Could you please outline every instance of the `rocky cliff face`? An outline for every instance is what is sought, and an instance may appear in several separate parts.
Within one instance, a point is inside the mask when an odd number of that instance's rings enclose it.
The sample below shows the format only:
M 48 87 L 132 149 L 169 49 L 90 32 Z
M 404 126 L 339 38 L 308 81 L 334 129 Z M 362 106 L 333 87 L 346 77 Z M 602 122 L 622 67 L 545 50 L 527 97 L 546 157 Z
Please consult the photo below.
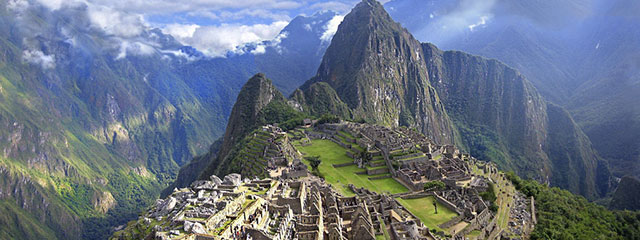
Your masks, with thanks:
M 563 108 L 546 102 L 533 86 L 517 71 L 496 60 L 492 60 L 456 51 L 441 51 L 431 44 L 423 44 L 423 50 L 433 85 L 439 93 L 447 111 L 460 131 L 463 143 L 467 145 L 472 154 L 488 160 L 496 161 L 503 168 L 513 170 L 520 174 L 567 189 L 592 199 L 605 194 L 608 190 L 608 169 L 592 148 L 590 142 Z
M 389 126 L 406 126 L 419 129 L 441 143 L 453 143 L 455 132 L 435 89 L 430 84 L 427 69 L 422 57 L 420 43 L 412 37 L 408 31 L 393 21 L 377 1 L 372 0 L 359 3 L 344 19 L 326 52 L 316 76 L 304 84 L 301 89 L 307 96 L 315 83 L 324 82 L 333 88 L 339 97 L 349 107 L 352 119 L 360 119 Z M 311 111 L 319 113 L 336 108 L 320 105 L 310 105 Z

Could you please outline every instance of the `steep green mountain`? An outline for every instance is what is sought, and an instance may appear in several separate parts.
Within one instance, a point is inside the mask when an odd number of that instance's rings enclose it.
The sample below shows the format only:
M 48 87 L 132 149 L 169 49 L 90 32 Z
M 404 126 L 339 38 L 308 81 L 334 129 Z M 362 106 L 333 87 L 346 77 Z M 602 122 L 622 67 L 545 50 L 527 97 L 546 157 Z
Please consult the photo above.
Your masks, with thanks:
M 430 44 L 420 44 L 404 29 L 390 18 L 377 1 L 362 1 L 343 21 L 325 55 L 317 75 L 302 86 L 300 91 L 294 93 L 293 99 L 311 112 L 323 112 L 314 109 L 329 110 L 343 102 L 351 109 L 352 119 L 362 118 L 368 121 L 393 126 L 400 125 L 414 127 L 442 142 L 460 141 L 474 155 L 483 159 L 497 162 L 502 168 L 514 170 L 519 174 L 579 193 L 591 199 L 604 195 L 609 189 L 609 175 L 606 163 L 597 156 L 589 141 L 564 109 L 546 102 L 532 85 L 517 71 L 496 60 L 490 60 L 456 51 L 442 51 Z M 321 102 L 306 96 L 318 83 L 325 83 L 335 90 L 339 99 L 330 97 Z M 461 137 L 455 140 L 457 130 Z M 322 104 L 305 106 L 316 102 Z M 345 115 L 341 111 L 332 113 Z
M 314 86 L 324 82 L 334 89 L 338 97 L 349 107 L 352 119 L 360 119 L 389 126 L 407 126 L 419 129 L 433 138 L 438 143 L 453 143 L 455 133 L 450 120 L 435 90 L 430 84 L 426 63 L 421 58 L 421 47 L 419 42 L 413 38 L 409 32 L 393 21 L 377 1 L 362 1 L 344 19 L 326 52 L 316 75 L 301 87 L 302 92 L 308 100 L 302 101 L 312 105 L 305 106 L 310 112 L 319 113 L 332 109 L 341 110 L 336 115 L 344 115 L 340 101 L 318 101 L 315 92 L 321 91 L 331 94 L 331 90 L 322 90 L 328 86 Z M 333 96 L 328 99 L 324 100 L 333 100 Z
M 612 197 L 609 207 L 610 209 L 623 210 L 640 210 L 640 192 L 637 190 L 640 189 L 640 180 L 634 177 L 626 176 L 621 179 Z
M 211 147 L 209 153 L 195 158 L 189 164 L 182 168 L 176 181 L 164 191 L 162 195 L 170 193 L 176 187 L 183 187 L 198 179 L 206 179 L 211 175 L 224 175 L 234 172 L 242 173 L 238 166 L 239 162 L 246 160 L 238 157 L 238 154 L 250 138 L 249 134 L 259 126 L 272 123 L 280 123 L 284 129 L 288 125 L 300 125 L 305 115 L 288 105 L 286 98 L 276 89 L 271 80 L 266 78 L 265 74 L 259 73 L 248 80 L 239 93 L 231 114 L 224 137 Z

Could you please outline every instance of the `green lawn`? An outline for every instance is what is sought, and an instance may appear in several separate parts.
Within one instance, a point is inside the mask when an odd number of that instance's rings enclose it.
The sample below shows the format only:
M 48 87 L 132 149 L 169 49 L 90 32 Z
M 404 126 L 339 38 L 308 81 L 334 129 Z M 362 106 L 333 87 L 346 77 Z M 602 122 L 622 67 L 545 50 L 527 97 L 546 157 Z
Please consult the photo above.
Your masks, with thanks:
M 471 231 L 468 235 L 467 233 L 466 237 L 473 239 L 478 237 L 481 233 L 482 232 L 478 230 L 475 230 Z
M 353 196 L 354 194 L 349 190 L 347 185 L 350 183 L 357 187 L 364 187 L 372 191 L 380 193 L 391 193 L 391 194 L 407 192 L 409 190 L 392 178 L 376 180 L 369 180 L 367 175 L 359 175 L 355 173 L 365 171 L 365 169 L 361 169 L 354 165 L 345 167 L 334 168 L 332 164 L 340 164 L 354 161 L 346 155 L 346 150 L 337 144 L 329 140 L 318 140 L 312 140 L 311 145 L 307 146 L 302 146 L 296 143 L 296 148 L 306 156 L 320 156 L 322 162 L 319 167 L 319 171 L 324 175 L 326 181 L 334 186 L 337 191 L 346 196 Z M 302 161 L 309 166 L 305 159 Z
M 435 210 L 433 204 L 435 200 L 434 197 L 424 197 L 426 198 L 409 199 L 405 199 L 397 198 L 398 202 L 404 206 L 408 210 L 418 217 L 425 225 L 431 229 L 435 229 L 439 231 L 444 231 L 437 226 L 450 220 L 457 216 L 457 213 L 444 206 L 437 202 L 438 210 L 438 214 L 435 214 Z

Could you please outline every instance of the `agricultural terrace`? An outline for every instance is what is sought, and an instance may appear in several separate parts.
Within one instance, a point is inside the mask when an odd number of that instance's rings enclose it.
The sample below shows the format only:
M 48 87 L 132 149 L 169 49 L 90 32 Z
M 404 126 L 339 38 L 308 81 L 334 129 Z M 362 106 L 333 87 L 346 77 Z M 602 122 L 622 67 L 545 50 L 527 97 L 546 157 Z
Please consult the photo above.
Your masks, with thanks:
M 430 229 L 435 229 L 439 231 L 445 231 L 437 226 L 442 224 L 458 216 L 458 214 L 445 206 L 439 203 L 432 197 L 423 197 L 425 198 L 409 199 L 405 199 L 397 198 L 396 200 L 403 206 L 408 210 L 415 215 Z M 438 209 L 438 213 L 436 215 L 435 213 L 434 203 L 435 201 Z
M 348 188 L 348 184 L 352 184 L 357 187 L 363 187 L 378 193 L 386 193 L 392 194 L 408 192 L 408 189 L 391 177 L 377 180 L 369 180 L 370 175 L 356 173 L 365 171 L 365 169 L 361 169 L 354 165 L 335 168 L 333 164 L 343 164 L 353 162 L 353 159 L 346 155 L 346 149 L 335 143 L 329 140 L 321 139 L 311 140 L 311 145 L 303 146 L 298 142 L 295 143 L 296 148 L 305 156 L 320 156 L 321 163 L 318 169 L 328 183 L 332 184 L 336 190 L 345 196 L 352 196 L 355 194 Z M 308 166 L 311 165 L 305 160 L 302 161 Z

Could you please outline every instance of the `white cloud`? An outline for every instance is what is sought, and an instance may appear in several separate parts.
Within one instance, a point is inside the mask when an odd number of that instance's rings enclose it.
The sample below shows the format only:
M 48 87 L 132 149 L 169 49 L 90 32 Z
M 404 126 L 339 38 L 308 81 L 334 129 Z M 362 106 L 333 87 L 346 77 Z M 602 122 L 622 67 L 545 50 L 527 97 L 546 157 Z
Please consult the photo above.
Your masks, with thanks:
M 137 14 L 127 14 L 107 7 L 90 4 L 88 6 L 88 11 L 89 17 L 93 25 L 109 34 L 122 37 L 129 37 L 138 36 L 146 27 L 142 16 Z
M 217 26 L 202 26 L 196 27 L 187 25 L 185 26 L 174 25 L 172 30 L 166 28 L 162 31 L 169 33 L 173 31 L 183 35 L 172 35 L 183 44 L 192 46 L 209 56 L 214 57 L 223 57 L 227 52 L 236 50 L 240 46 L 251 43 L 258 43 L 267 40 L 275 39 L 278 34 L 289 22 L 283 21 L 277 21 L 268 25 L 264 24 L 246 25 L 225 24 Z M 196 28 L 193 32 L 189 30 Z
M 474 31 L 475 28 L 481 26 L 486 25 L 488 19 L 490 19 L 490 16 L 482 16 L 478 22 L 470 25 L 468 27 L 470 31 Z
M 50 69 L 55 68 L 55 55 L 47 55 L 42 52 L 43 51 L 38 50 L 34 50 L 28 49 L 30 50 L 24 50 L 22 56 L 24 61 L 34 64 L 40 65 L 43 69 Z
M 329 21 L 325 27 L 325 32 L 321 35 L 320 39 L 323 41 L 330 41 L 333 37 L 337 31 L 338 28 L 340 24 L 344 19 L 344 15 L 336 15 Z
M 200 26 L 196 24 L 170 24 L 165 26 L 162 30 L 163 33 L 171 35 L 175 38 L 179 40 L 181 40 L 193 37 L 193 36 L 195 32 Z
M 255 55 L 264 54 L 266 51 L 266 49 L 265 45 L 262 44 L 258 44 L 255 49 L 250 52 L 250 53 Z
M 334 11 L 340 13 L 347 13 L 353 6 L 353 4 L 349 4 L 339 1 L 328 1 L 326 2 L 320 2 L 312 4 L 309 8 L 319 10 L 325 10 Z
M 120 49 L 118 55 L 116 56 L 116 60 L 122 59 L 127 57 L 128 54 L 139 56 L 148 55 L 152 54 L 156 52 L 156 50 L 154 47 L 142 42 L 130 42 L 126 40 L 122 40 L 120 44 Z
M 210 11 L 225 9 L 293 9 L 302 6 L 301 2 L 289 0 L 244 0 L 240 1 L 236 0 L 200 0 L 186 1 L 164 0 L 120 0 L 116 1 L 112 0 L 88 0 L 97 5 L 109 6 L 117 10 L 140 14 L 171 14 L 181 12 Z M 51 1 L 49 0 L 40 0 L 43 1 Z M 57 1 L 64 1 L 62 0 L 54 0 Z
M 29 6 L 29 2 L 26 0 L 9 0 L 7 3 L 7 8 L 8 10 L 17 11 L 21 11 L 25 9 Z

